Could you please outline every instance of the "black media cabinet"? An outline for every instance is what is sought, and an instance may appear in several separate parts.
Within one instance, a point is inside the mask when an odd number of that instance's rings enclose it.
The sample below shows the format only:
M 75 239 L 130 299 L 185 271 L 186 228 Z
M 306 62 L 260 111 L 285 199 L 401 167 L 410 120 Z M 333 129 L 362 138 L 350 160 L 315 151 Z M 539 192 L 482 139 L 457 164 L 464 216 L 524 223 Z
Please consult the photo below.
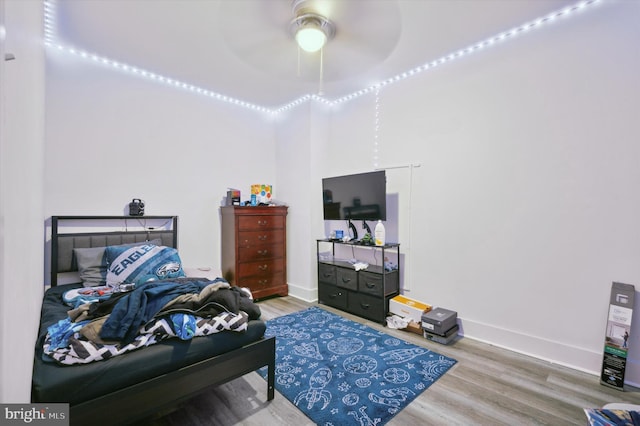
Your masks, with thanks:
M 318 302 L 333 307 L 385 325 L 390 299 L 399 294 L 400 272 L 400 243 L 391 243 L 380 246 L 366 245 L 338 240 L 318 239 L 317 244 L 318 282 Z M 370 265 L 365 269 L 357 271 L 349 259 L 342 259 L 336 256 L 336 247 L 342 252 L 353 254 L 352 258 L 358 259 L 358 253 L 366 254 L 370 257 L 374 256 L 375 262 L 364 261 Z M 384 268 L 385 258 L 395 264 L 397 268 L 389 271 Z M 320 251 L 327 247 L 328 251 Z M 360 252 L 364 250 L 370 253 Z

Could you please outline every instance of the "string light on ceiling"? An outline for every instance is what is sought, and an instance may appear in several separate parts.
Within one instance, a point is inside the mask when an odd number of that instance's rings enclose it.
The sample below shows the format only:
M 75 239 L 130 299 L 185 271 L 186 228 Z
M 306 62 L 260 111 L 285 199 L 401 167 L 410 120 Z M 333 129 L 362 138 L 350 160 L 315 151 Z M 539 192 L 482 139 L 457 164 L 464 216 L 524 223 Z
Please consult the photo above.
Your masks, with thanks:
M 583 0 L 572 5 L 489 38 L 462 49 L 456 51 L 375 84 L 352 93 L 332 100 L 316 95 L 305 95 L 276 109 L 272 109 L 246 102 L 153 73 L 130 65 L 124 64 L 70 47 L 65 46 L 56 42 L 56 13 L 55 0 L 45 0 L 43 4 L 44 12 L 43 26 L 44 30 L 44 43 L 48 48 L 52 48 L 57 51 L 67 53 L 123 71 L 163 83 L 195 93 L 201 94 L 217 100 L 265 113 L 276 114 L 282 113 L 308 101 L 316 101 L 328 106 L 335 106 L 373 92 L 378 95 L 381 88 L 411 77 L 449 62 L 483 50 L 496 44 L 513 39 L 517 36 L 543 27 L 560 19 L 565 19 L 572 16 L 588 7 L 601 2 L 603 0 Z M 325 43 L 335 35 L 335 26 L 327 19 L 317 14 L 303 13 L 299 10 L 291 24 L 292 32 L 295 28 L 296 43 L 300 43 L 297 36 L 302 29 L 316 32 L 317 42 L 315 47 L 307 47 L 312 49 L 321 50 Z M 307 36 L 301 35 L 301 39 Z M 303 4 L 304 0 L 298 1 Z M 318 30 L 323 34 L 318 34 Z
M 485 49 L 489 47 L 535 29 L 539 29 L 545 25 L 555 21 L 560 18 L 566 18 L 582 10 L 588 6 L 598 3 L 603 0 L 584 0 L 535 20 L 526 23 L 508 31 L 503 32 L 474 44 L 407 71 L 358 91 L 333 100 L 335 104 L 343 103 L 372 92 L 377 91 L 381 88 L 413 76 L 420 73 L 434 68 L 438 66 L 451 61 Z

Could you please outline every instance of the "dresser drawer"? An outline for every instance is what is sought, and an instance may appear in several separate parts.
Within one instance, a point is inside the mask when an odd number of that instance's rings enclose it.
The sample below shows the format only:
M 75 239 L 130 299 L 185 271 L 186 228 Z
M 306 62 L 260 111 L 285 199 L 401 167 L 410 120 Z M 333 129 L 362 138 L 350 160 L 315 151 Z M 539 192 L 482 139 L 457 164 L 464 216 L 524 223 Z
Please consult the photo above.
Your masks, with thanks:
M 358 285 L 359 291 L 365 293 L 370 294 L 376 296 L 383 296 L 383 278 L 381 274 L 376 274 L 362 271 L 358 277 Z
M 262 230 L 260 231 L 242 231 L 238 233 L 238 247 L 248 247 L 267 244 L 284 244 L 284 234 L 279 230 Z
M 358 287 L 358 280 L 357 271 L 350 269 L 337 267 L 336 270 L 336 282 L 337 286 L 352 290 L 357 291 Z
M 359 279 L 358 288 L 360 292 L 382 297 L 383 296 L 398 292 L 399 288 L 399 275 L 397 271 L 385 274 L 383 279 L 383 275 L 364 271 L 359 273 Z
M 285 225 L 285 217 L 280 215 L 247 215 L 238 217 L 238 227 L 239 231 L 250 230 L 284 229 Z
M 239 247 L 238 252 L 238 260 L 241 262 L 247 262 L 265 259 L 269 259 L 282 258 L 285 253 L 285 247 L 281 244 L 279 245 L 266 245 L 246 247 Z
M 376 321 L 384 321 L 386 313 L 386 299 L 361 293 L 354 293 L 350 292 L 348 300 L 348 309 L 350 313 Z
M 335 286 L 337 284 L 336 277 L 336 266 L 330 265 L 320 263 L 318 266 L 318 281 L 324 283 L 331 284 Z
M 343 310 L 347 310 L 347 291 L 334 285 L 319 283 L 318 288 L 318 299 L 319 303 L 334 307 Z
M 268 275 L 284 271 L 284 259 L 269 259 L 271 260 L 258 261 L 239 263 L 238 270 L 238 277 L 245 277 L 253 275 Z
M 271 288 L 277 286 L 284 285 L 284 274 L 281 272 L 265 275 L 256 275 L 245 277 L 239 278 L 238 287 L 248 287 L 252 291 L 258 291 Z

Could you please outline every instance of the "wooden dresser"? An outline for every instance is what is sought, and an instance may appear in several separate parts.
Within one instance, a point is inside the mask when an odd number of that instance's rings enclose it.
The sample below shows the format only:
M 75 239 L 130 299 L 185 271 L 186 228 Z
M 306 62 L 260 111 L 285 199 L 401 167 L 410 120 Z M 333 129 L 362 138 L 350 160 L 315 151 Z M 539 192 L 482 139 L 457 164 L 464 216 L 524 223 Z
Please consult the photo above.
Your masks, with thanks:
M 286 223 L 287 207 L 283 206 L 226 206 L 221 208 L 221 265 L 223 277 L 232 284 L 242 287 L 249 287 L 255 300 L 274 295 L 286 296 L 288 292 L 288 287 L 286 279 Z

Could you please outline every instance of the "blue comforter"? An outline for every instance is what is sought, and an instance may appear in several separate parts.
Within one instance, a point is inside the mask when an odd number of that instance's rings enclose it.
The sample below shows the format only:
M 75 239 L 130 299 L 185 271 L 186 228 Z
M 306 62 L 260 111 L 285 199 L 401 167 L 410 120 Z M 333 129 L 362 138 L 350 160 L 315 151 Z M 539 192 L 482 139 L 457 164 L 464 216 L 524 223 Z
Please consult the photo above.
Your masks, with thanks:
M 118 299 L 109 317 L 103 325 L 100 336 L 104 341 L 120 341 L 126 344 L 134 340 L 140 327 L 153 318 L 169 301 L 182 294 L 197 293 L 214 281 L 195 279 L 181 282 L 177 286 L 175 280 L 159 281 L 153 281 L 142 284 Z

